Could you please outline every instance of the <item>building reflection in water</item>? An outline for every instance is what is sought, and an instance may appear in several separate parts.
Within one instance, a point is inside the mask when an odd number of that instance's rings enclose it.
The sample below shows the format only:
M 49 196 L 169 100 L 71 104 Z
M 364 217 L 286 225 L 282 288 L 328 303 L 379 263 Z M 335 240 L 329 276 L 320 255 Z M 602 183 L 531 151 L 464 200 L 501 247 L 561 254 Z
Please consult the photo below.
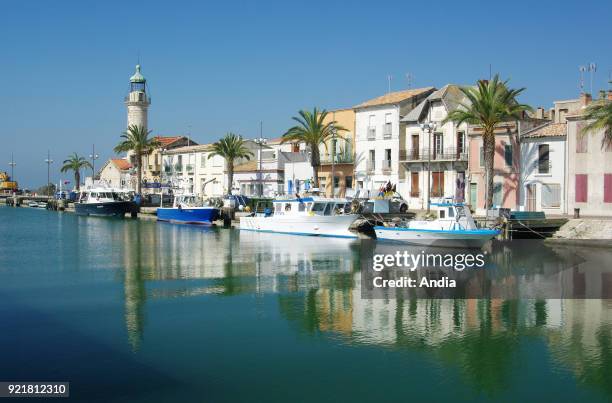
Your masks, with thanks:
M 423 351 L 446 363 L 457 366 L 476 389 L 490 394 L 503 389 L 515 362 L 522 340 L 535 337 L 545 342 L 552 360 L 573 373 L 578 381 L 612 394 L 612 299 L 472 299 L 452 300 L 388 298 L 384 299 L 361 299 L 360 241 L 287 236 L 144 222 L 129 222 L 121 227 L 124 248 L 113 252 L 113 259 L 120 255 L 124 269 L 125 319 L 129 342 L 135 350 L 141 345 L 145 323 L 145 303 L 148 298 L 171 298 L 210 294 L 230 295 L 243 294 L 277 294 L 280 313 L 297 331 L 317 337 L 332 337 L 343 343 L 355 345 L 375 345 L 384 348 Z M 516 249 L 508 244 L 490 251 L 492 260 L 504 274 L 493 286 L 529 287 L 538 282 L 551 287 L 547 282 L 566 281 L 565 276 L 554 277 L 558 262 L 580 253 L 587 254 L 576 261 L 572 287 L 586 289 L 598 283 L 604 296 L 610 272 L 602 269 L 612 258 L 612 252 L 601 250 L 588 252 L 538 245 L 539 254 L 525 253 L 524 247 Z

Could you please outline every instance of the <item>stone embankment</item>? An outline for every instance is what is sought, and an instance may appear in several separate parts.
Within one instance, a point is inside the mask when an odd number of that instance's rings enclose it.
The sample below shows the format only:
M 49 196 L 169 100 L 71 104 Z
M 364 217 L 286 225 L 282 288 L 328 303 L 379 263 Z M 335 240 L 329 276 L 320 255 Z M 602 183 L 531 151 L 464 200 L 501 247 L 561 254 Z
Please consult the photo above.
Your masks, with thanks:
M 575 245 L 598 246 L 612 247 L 612 219 L 608 218 L 583 218 L 579 219 L 571 219 L 565 224 L 550 238 L 546 241 L 561 243 L 571 243 Z

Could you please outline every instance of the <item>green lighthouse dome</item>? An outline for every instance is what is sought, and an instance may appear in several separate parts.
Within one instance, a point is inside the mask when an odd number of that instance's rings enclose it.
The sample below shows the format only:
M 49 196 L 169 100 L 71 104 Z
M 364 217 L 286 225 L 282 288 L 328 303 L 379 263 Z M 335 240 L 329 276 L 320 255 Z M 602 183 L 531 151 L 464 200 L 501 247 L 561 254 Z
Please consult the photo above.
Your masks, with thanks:
M 147 81 L 141 73 L 141 68 L 140 64 L 137 64 L 136 67 L 136 71 L 134 75 L 130 77 L 130 82 L 133 83 L 144 83 Z

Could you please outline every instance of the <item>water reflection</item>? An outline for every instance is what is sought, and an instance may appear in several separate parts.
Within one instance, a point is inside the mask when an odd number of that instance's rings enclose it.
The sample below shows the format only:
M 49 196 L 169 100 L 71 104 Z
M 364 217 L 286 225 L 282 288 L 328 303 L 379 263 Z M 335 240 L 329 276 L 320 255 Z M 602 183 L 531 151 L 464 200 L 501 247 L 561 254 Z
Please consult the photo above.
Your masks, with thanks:
M 127 222 L 121 225 L 122 234 L 113 230 L 114 244 L 123 244 L 123 248 L 114 248 L 109 259 L 121 258 L 125 303 L 125 319 L 129 342 L 135 350 L 140 347 L 145 329 L 147 299 L 188 297 L 209 294 L 223 296 L 246 294 L 275 294 L 280 314 L 297 332 L 315 337 L 329 337 L 352 346 L 367 345 L 381 348 L 424 352 L 442 364 L 457 367 L 475 390 L 493 395 L 508 388 L 508 383 L 519 362 L 524 343 L 536 341 L 545 345 L 550 367 L 573 374 L 576 381 L 612 396 L 612 300 L 600 299 L 581 300 L 577 299 L 486 299 L 446 300 L 401 298 L 361 299 L 360 241 L 310 238 L 141 222 Z M 612 251 L 556 248 L 537 243 L 538 255 L 507 244 L 490 251 L 491 258 L 504 274 L 503 282 L 520 288 L 522 279 L 530 279 L 556 272 L 555 263 L 561 259 L 573 259 L 576 253 L 585 255 L 576 260 L 578 273 L 589 277 L 589 270 L 601 277 L 603 265 L 612 260 Z M 87 244 L 104 249 L 94 233 L 87 229 Z

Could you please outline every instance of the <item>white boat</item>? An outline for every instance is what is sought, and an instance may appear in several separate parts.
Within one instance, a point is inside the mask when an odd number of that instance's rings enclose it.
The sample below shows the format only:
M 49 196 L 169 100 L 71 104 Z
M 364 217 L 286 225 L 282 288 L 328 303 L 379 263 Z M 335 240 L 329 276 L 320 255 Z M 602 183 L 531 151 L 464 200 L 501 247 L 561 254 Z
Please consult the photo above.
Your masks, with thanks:
M 33 208 L 37 208 L 46 209 L 47 207 L 47 203 L 43 202 L 34 201 L 30 201 L 28 204 L 29 207 Z
M 297 197 L 293 199 L 277 199 L 272 202 L 273 207 L 262 213 L 258 213 L 251 216 L 240 218 L 240 229 L 245 230 L 300 235 L 357 238 L 357 234 L 350 231 L 349 227 L 359 215 L 351 213 L 351 202 L 344 198 L 324 198 L 316 196 L 310 197 Z
M 477 227 L 468 207 L 461 203 L 446 202 L 448 203 L 431 203 L 430 205 L 436 208 L 439 217 L 434 220 L 411 220 L 398 225 L 380 226 L 374 227 L 377 239 L 391 241 L 397 241 L 412 244 L 427 246 L 458 247 L 479 248 L 502 232 L 494 229 L 481 229 Z

